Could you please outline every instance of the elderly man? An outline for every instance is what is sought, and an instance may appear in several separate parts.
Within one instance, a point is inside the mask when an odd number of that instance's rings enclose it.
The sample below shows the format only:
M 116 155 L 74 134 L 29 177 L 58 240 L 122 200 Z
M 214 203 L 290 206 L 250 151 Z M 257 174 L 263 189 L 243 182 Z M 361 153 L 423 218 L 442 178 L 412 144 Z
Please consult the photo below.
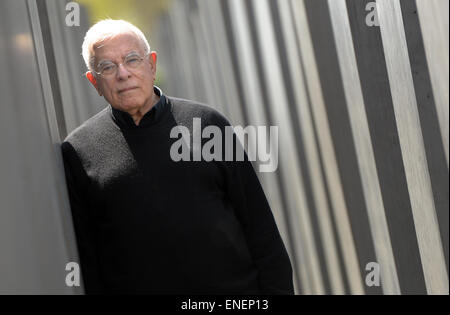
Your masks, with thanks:
M 193 161 L 175 161 L 171 155 L 171 147 L 177 139 L 170 136 L 174 127 L 182 127 L 192 132 L 194 119 L 200 119 L 203 126 L 217 126 L 222 130 L 230 124 L 222 115 L 207 106 L 166 96 L 155 85 L 157 54 L 151 50 L 143 33 L 130 23 L 119 20 L 104 20 L 94 25 L 87 33 L 82 47 L 83 57 L 89 69 L 86 76 L 98 92 L 110 105 L 71 133 L 62 144 L 67 182 L 86 293 L 169 294 L 293 294 L 291 265 L 271 211 L 249 159 L 241 162 L 224 159 Z M 192 155 L 195 148 L 186 143 Z

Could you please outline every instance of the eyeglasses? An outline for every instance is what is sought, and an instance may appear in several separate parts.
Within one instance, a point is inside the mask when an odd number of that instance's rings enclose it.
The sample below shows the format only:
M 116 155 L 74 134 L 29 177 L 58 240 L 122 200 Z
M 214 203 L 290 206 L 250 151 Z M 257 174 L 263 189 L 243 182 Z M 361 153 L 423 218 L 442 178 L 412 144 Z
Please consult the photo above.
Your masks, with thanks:
M 115 75 L 120 64 L 117 64 L 111 61 L 103 61 L 96 67 L 100 70 L 96 73 L 101 76 L 106 77 L 111 77 Z M 136 53 L 131 53 L 125 57 L 122 64 L 129 70 L 138 68 L 149 54 L 147 54 L 143 57 Z

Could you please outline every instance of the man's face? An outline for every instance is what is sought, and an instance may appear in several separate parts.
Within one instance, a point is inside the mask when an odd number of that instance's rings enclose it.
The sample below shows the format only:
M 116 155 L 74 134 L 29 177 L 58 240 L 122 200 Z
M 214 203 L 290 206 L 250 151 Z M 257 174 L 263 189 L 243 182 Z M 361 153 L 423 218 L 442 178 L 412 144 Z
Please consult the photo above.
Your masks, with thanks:
M 156 53 L 152 52 L 149 56 L 145 56 L 144 44 L 142 43 L 135 34 L 125 33 L 98 43 L 94 45 L 95 61 L 95 71 L 100 72 L 98 65 L 106 62 L 111 61 L 118 65 L 116 73 L 108 76 L 96 75 L 95 79 L 92 75 L 88 75 L 88 78 L 95 87 L 100 95 L 104 97 L 112 107 L 130 113 L 135 112 L 144 107 L 152 106 L 153 97 L 154 93 L 153 89 L 156 73 Z M 129 69 L 123 64 L 124 58 L 135 52 L 141 57 L 145 57 L 138 67 L 134 69 Z

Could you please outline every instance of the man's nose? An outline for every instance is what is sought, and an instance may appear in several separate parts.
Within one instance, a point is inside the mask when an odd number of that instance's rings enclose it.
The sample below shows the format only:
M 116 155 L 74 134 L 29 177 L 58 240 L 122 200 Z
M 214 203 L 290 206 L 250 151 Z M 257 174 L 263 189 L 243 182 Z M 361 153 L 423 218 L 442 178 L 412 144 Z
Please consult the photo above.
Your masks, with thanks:
M 119 80 L 123 80 L 130 77 L 131 75 L 131 73 L 123 64 L 119 64 L 117 68 L 117 77 Z

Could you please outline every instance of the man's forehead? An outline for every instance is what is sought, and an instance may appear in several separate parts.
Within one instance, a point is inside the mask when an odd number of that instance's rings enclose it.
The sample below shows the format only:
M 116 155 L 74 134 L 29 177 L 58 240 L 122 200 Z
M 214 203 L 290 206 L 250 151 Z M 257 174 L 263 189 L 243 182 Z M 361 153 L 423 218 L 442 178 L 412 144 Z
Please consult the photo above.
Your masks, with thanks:
M 93 45 L 93 48 L 95 53 L 95 57 L 97 60 L 102 59 L 111 59 L 121 57 L 123 57 L 132 52 L 140 53 L 143 49 L 143 43 L 133 34 L 125 33 L 110 37 L 100 41 Z

